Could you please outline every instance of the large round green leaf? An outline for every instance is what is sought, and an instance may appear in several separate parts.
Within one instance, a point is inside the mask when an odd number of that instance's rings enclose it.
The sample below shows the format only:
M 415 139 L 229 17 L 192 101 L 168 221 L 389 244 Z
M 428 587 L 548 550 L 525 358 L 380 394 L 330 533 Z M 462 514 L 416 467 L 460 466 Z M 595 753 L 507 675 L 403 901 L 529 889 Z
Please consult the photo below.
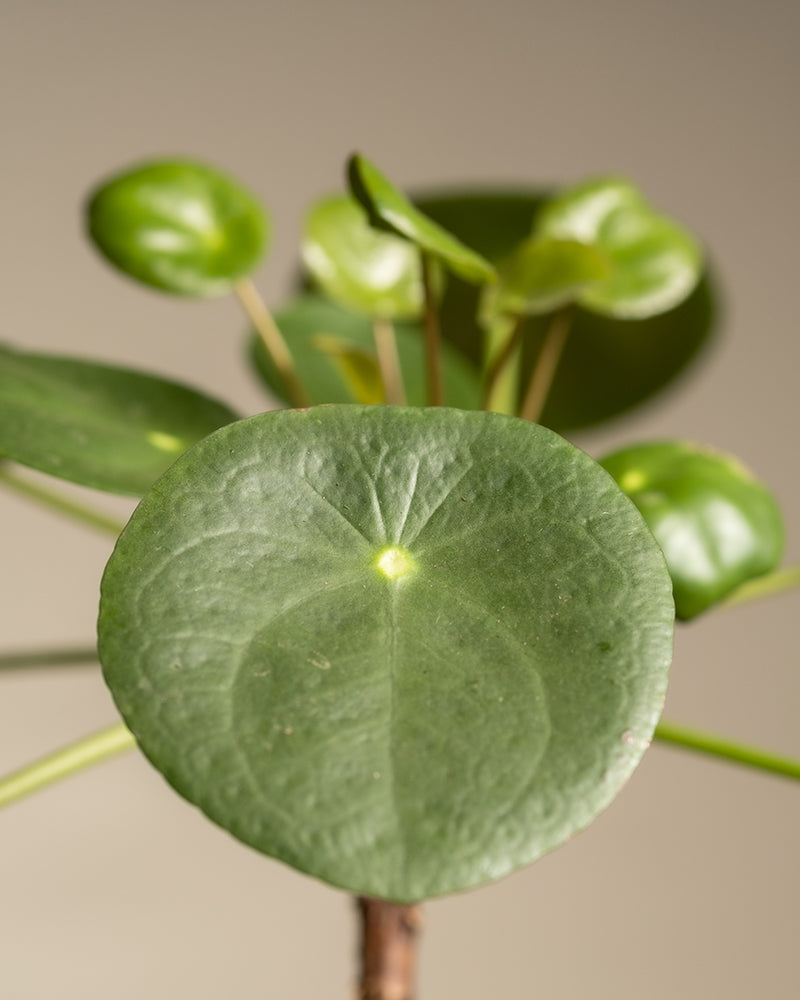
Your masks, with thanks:
M 118 494 L 141 496 L 181 453 L 205 435 L 238 418 L 228 407 L 189 388 L 141 373 L 78 359 L 20 352 L 0 345 L 0 455 L 62 479 Z
M 607 456 L 602 463 L 638 507 L 663 550 L 673 582 L 677 616 L 687 621 L 721 601 L 743 584 L 775 569 L 783 556 L 785 540 L 782 516 L 774 494 L 734 457 L 689 442 L 663 441 L 632 446 Z
M 698 244 L 688 232 L 668 218 L 656 212 L 630 182 L 617 178 L 604 178 L 586 182 L 561 193 L 544 205 L 536 220 L 534 235 L 540 239 L 575 240 L 592 246 L 604 252 L 612 265 L 606 279 L 588 285 L 579 295 L 579 302 L 588 310 L 623 319 L 645 319 L 670 310 L 684 301 L 696 285 L 702 270 L 702 255 Z
M 111 178 L 91 194 L 88 206 L 88 232 L 98 248 L 110 262 L 131 277 L 162 290 L 187 296 L 216 296 L 229 292 L 234 283 L 254 270 L 266 248 L 270 226 L 263 207 L 252 194 L 227 175 L 207 165 L 183 160 L 148 163 Z
M 391 319 L 418 318 L 424 310 L 424 294 L 420 256 L 414 245 L 404 239 L 376 229 L 370 224 L 365 211 L 352 197 L 341 195 L 326 198 L 316 203 L 307 215 L 302 250 L 303 263 L 316 284 L 337 303 L 373 318 L 380 317 Z
M 564 432 L 590 426 L 622 413 L 658 393 L 695 360 L 712 335 L 718 296 L 711 274 L 707 271 L 689 297 L 674 309 L 643 320 L 621 320 L 576 308 L 570 335 L 540 422 Z M 440 194 L 418 198 L 417 203 L 426 213 L 496 263 L 500 263 L 531 230 L 532 222 L 545 201 L 541 191 L 479 191 L 454 195 Z M 479 297 L 473 286 L 453 278 L 447 284 L 441 312 L 443 338 L 458 347 L 478 367 L 482 361 L 484 333 L 475 321 Z M 522 386 L 526 384 L 549 321 L 543 317 L 531 317 L 525 321 L 524 353 L 520 376 Z
M 648 746 L 664 697 L 673 626 L 671 585 L 659 548 L 634 507 L 602 467 L 549 430 L 497 414 L 441 409 L 333 406 L 268 412 L 220 430 L 179 459 L 141 503 L 115 549 L 104 576 L 99 625 L 100 654 L 115 701 L 145 753 L 183 795 L 241 840 L 292 865 L 355 892 L 406 901 L 457 891 L 504 875 L 564 841 L 610 802 Z
M 366 158 L 357 154 L 352 156 L 348 164 L 348 178 L 353 195 L 366 209 L 373 224 L 408 239 L 420 249 L 442 263 L 447 269 L 468 282 L 481 284 L 494 280 L 495 272 L 490 263 L 418 209 Z
M 366 400 L 359 394 L 356 373 L 342 363 L 348 352 L 374 357 L 374 331 L 371 322 L 362 315 L 356 315 L 316 295 L 299 296 L 275 312 L 275 320 L 290 347 L 298 369 L 302 371 L 304 384 L 314 403 L 340 403 Z M 426 401 L 425 362 L 423 332 L 418 324 L 406 321 L 395 323 L 397 347 L 409 405 L 422 406 Z M 479 405 L 480 391 L 477 370 L 449 345 L 443 345 L 443 368 L 446 401 L 453 406 L 472 410 Z M 251 353 L 256 369 L 272 392 L 284 399 L 287 395 L 279 374 L 264 350 L 259 337 L 251 339 Z M 373 363 L 374 376 L 378 378 L 377 364 Z

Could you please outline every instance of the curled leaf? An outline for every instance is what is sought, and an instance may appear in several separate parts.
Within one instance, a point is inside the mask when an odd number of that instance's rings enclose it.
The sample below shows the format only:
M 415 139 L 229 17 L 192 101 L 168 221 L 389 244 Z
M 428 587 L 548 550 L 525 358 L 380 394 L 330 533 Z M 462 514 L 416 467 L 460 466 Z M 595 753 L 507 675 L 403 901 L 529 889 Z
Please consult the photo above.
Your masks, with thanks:
M 561 193 L 547 203 L 537 216 L 534 232 L 535 237 L 559 240 L 575 240 L 604 252 L 611 265 L 606 279 L 590 284 L 578 297 L 578 302 L 588 310 L 623 319 L 644 319 L 672 309 L 686 299 L 697 284 L 702 270 L 702 254 L 696 240 L 678 224 L 655 211 L 632 184 L 619 178 L 604 178 L 587 182 Z
M 477 284 L 495 280 L 495 270 L 490 263 L 422 212 L 367 159 L 357 154 L 351 157 L 348 166 L 348 177 L 353 195 L 366 209 L 373 224 L 410 240 L 422 251 L 441 262 L 445 267 L 466 281 Z
M 327 198 L 316 203 L 307 216 L 302 251 L 303 263 L 316 285 L 340 305 L 375 318 L 419 318 L 425 306 L 420 257 L 414 246 L 406 240 L 372 227 L 362 206 L 351 197 L 344 195 Z

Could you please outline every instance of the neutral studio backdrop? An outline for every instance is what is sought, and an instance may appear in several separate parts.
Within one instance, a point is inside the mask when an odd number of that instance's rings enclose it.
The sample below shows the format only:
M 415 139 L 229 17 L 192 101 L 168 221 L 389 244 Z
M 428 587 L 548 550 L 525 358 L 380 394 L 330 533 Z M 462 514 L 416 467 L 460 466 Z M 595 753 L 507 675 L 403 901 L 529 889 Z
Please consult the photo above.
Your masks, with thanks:
M 470 182 L 562 184 L 608 170 L 628 174 L 662 207 L 695 230 L 710 250 L 728 295 L 723 334 L 695 370 L 640 413 L 638 428 L 618 421 L 577 441 L 596 455 L 635 436 L 687 436 L 736 452 L 776 489 L 787 515 L 790 561 L 800 559 L 797 442 L 799 346 L 796 322 L 800 157 L 797 123 L 799 6 L 789 0 L 628 0 L 363 2 L 207 0 L 5 0 L 0 7 L 0 75 L 2 208 L 0 337 L 21 346 L 71 352 L 163 371 L 209 390 L 248 413 L 266 406 L 241 360 L 242 322 L 233 301 L 184 302 L 134 287 L 103 266 L 82 237 L 79 206 L 87 189 L 107 173 L 149 156 L 179 154 L 211 160 L 241 178 L 270 205 L 275 218 L 274 253 L 256 278 L 267 299 L 276 302 L 291 282 L 303 206 L 312 198 L 341 186 L 344 158 L 360 148 L 406 188 Z M 799 995 L 800 790 L 792 784 L 655 746 L 613 807 L 573 842 L 497 885 L 428 905 L 421 971 L 420 1000 L 702 998 L 790 1000 Z M 347 897 L 238 845 L 173 794 L 143 759 L 132 753 L 17 805 L 0 815 L 0 997 L 15 1000 L 342 998 L 350 996 L 355 926 Z M 739 611 L 714 613 L 679 632 L 667 717 L 800 755 L 797 621 L 800 597 L 789 595 Z M 4 494 L 0 498 L 0 651 L 91 642 L 107 541 Z M 95 667 L 0 675 L 0 773 L 115 720 L 115 712 Z M 100 497 L 110 511 L 129 509 Z

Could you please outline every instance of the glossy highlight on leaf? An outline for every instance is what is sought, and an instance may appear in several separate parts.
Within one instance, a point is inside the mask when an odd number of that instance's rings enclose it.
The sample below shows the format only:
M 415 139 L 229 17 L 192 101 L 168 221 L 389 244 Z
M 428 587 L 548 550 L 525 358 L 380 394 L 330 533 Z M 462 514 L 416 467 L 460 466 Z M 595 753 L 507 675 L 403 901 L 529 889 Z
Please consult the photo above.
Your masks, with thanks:
M 348 176 L 353 196 L 366 208 L 373 225 L 398 234 L 415 244 L 419 249 L 437 259 L 449 270 L 470 283 L 481 284 L 495 280 L 495 270 L 489 262 L 419 210 L 366 158 L 357 154 L 351 157 L 348 166 Z
M 268 412 L 221 429 L 182 457 L 137 508 L 108 565 L 103 581 L 99 629 L 100 657 L 116 703 L 144 752 L 180 793 L 241 840 L 308 873 L 355 892 L 407 902 L 459 890 L 503 876 L 563 842 L 609 804 L 647 748 L 663 702 L 673 629 L 671 585 L 659 548 L 635 508 L 596 462 L 548 430 L 510 417 L 438 408 L 329 406 Z
M 562 240 L 575 240 L 604 251 L 611 265 L 607 279 L 590 285 L 580 294 L 579 301 L 586 309 L 622 319 L 644 319 L 670 310 L 684 301 L 696 285 L 702 270 L 702 254 L 696 241 L 688 232 L 650 207 L 636 188 L 627 181 L 615 178 L 605 178 L 587 182 L 561 193 L 547 203 L 537 216 L 534 232 L 535 237 Z
M 150 162 L 110 178 L 91 194 L 87 209 L 88 232 L 98 249 L 109 261 L 127 275 L 163 291 L 188 296 L 209 297 L 229 293 L 236 281 L 252 273 L 266 250 L 270 223 L 263 207 L 253 195 L 229 176 L 206 164 L 179 160 Z
M 0 345 L 0 456 L 68 481 L 122 495 L 141 496 L 181 453 L 206 435 L 238 418 L 227 406 L 192 389 L 143 373 L 75 358 L 22 352 Z
M 664 551 L 673 582 L 677 617 L 689 620 L 724 599 L 741 585 L 775 569 L 783 556 L 784 532 L 780 510 L 773 494 L 733 457 L 687 442 L 666 441 L 632 446 L 608 456 L 601 462 L 635 503 Z
M 315 283 L 331 298 L 343 307 L 363 313 L 372 318 L 418 318 L 424 309 L 424 294 L 420 257 L 415 247 L 406 240 L 372 227 L 362 206 L 350 196 L 342 195 L 324 199 L 314 205 L 307 216 L 302 251 L 303 263 Z

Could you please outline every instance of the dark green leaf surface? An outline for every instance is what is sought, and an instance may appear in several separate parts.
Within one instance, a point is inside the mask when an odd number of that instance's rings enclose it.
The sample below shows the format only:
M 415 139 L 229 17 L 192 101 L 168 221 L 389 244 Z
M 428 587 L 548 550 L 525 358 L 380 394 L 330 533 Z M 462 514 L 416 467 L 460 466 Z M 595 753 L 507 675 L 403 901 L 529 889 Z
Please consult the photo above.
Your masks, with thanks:
M 416 248 L 406 240 L 372 227 L 362 206 L 351 197 L 342 195 L 328 198 L 315 204 L 307 216 L 302 251 L 303 263 L 316 284 L 331 298 L 345 308 L 363 313 L 372 318 L 383 317 L 390 319 L 418 318 L 424 309 L 424 294 L 420 256 Z
M 711 276 L 707 272 L 691 295 L 676 308 L 644 320 L 620 320 L 579 309 L 575 310 L 570 335 L 541 419 L 544 424 L 562 431 L 589 427 L 617 415 L 658 393 L 695 360 L 711 337 L 719 295 Z M 534 217 L 545 202 L 540 192 L 480 192 L 430 196 L 419 199 L 418 204 L 428 214 L 497 264 L 529 234 Z M 484 335 L 474 320 L 478 309 L 476 288 L 452 278 L 448 283 L 441 312 L 443 338 L 458 347 L 477 366 L 481 365 Z M 526 386 L 549 320 L 533 316 L 525 321 L 523 362 L 520 375 L 521 385 Z
M 602 463 L 636 504 L 663 550 L 673 582 L 677 616 L 687 621 L 719 602 L 743 584 L 775 569 L 783 556 L 784 532 L 780 510 L 773 494 L 733 457 L 691 443 L 670 441 L 633 446 L 606 457 Z
M 366 209 L 373 224 L 396 233 L 412 242 L 421 250 L 438 260 L 449 270 L 468 282 L 481 284 L 495 280 L 495 271 L 491 264 L 415 207 L 370 161 L 359 155 L 355 155 L 349 160 L 348 177 L 353 195 Z
M 331 352 L 331 337 L 335 338 L 340 358 L 348 345 L 355 351 L 374 356 L 374 334 L 371 322 L 363 316 L 351 313 L 314 294 L 296 298 L 275 313 L 275 319 L 289 345 L 298 367 L 303 372 L 303 381 L 314 403 L 336 403 L 351 402 L 356 399 L 352 381 Z M 422 406 L 426 400 L 424 341 L 420 325 L 408 322 L 397 322 L 395 326 L 398 351 L 409 405 Z M 451 406 L 469 409 L 478 407 L 480 393 L 477 371 L 454 349 L 445 344 L 443 352 L 443 363 L 446 399 Z M 280 398 L 287 398 L 275 368 L 266 356 L 259 340 L 255 338 L 251 342 L 251 352 L 257 369 L 269 388 Z
M 187 161 L 152 162 L 111 178 L 91 195 L 88 206 L 88 232 L 98 248 L 110 262 L 129 276 L 163 291 L 190 296 L 216 296 L 229 292 L 236 281 L 254 271 L 268 244 L 269 222 L 264 210 L 255 197 L 230 177 L 205 164 Z
M 71 358 L 19 352 L 0 345 L 0 455 L 62 479 L 117 494 L 141 496 L 182 452 L 212 431 L 237 418 L 228 407 L 189 388 L 142 373 Z
M 702 270 L 702 255 L 698 245 L 691 235 L 669 219 L 653 210 L 634 186 L 622 179 L 604 178 L 587 182 L 562 193 L 544 205 L 536 220 L 534 235 L 538 238 L 579 241 L 603 251 L 611 264 L 607 280 L 590 284 L 580 295 L 579 302 L 589 310 L 621 319 L 645 319 L 672 309 L 684 301 L 696 285 Z
M 673 627 L 671 585 L 660 551 L 637 511 L 608 475 L 586 455 L 542 427 L 493 414 L 442 409 L 333 406 L 269 412 L 221 429 L 178 461 L 139 506 L 116 548 L 104 576 L 99 627 L 100 654 L 116 703 L 146 754 L 180 792 L 237 837 L 267 854 L 351 891 L 400 900 L 414 900 L 459 890 L 497 878 L 563 842 L 609 803 L 643 754 L 662 708 Z

